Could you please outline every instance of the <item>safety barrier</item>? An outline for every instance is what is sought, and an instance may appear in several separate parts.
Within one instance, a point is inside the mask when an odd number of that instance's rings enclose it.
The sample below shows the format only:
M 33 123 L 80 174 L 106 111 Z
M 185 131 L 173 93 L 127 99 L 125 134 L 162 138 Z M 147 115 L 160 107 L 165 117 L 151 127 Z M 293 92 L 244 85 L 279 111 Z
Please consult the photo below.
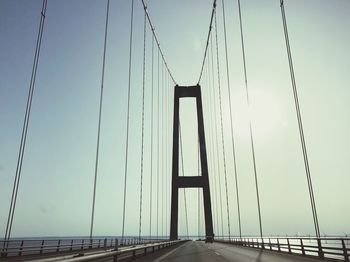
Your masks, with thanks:
M 175 245 L 187 240 L 175 240 L 173 241 L 166 241 L 157 243 L 135 246 L 131 247 L 127 247 L 121 250 L 110 250 L 103 252 L 92 254 L 86 253 L 88 254 L 83 254 L 83 253 L 71 258 L 65 258 L 64 261 L 67 262 L 73 262 L 92 261 L 109 258 L 113 258 L 114 262 L 118 261 L 118 259 L 129 257 L 136 258 L 136 256 L 145 255 L 148 253 L 153 253 L 161 249 Z M 45 259 L 41 260 L 35 260 L 41 262 L 45 262 Z
M 49 238 L 45 239 L 34 239 L 12 240 L 6 241 L 0 240 L 1 258 L 8 257 L 20 256 L 37 255 L 43 255 L 53 253 L 60 253 L 58 252 L 66 253 L 85 250 L 92 249 L 109 249 L 111 248 L 118 249 L 118 246 L 130 246 L 158 242 L 161 240 L 157 239 L 150 239 L 128 238 L 121 239 L 115 238 L 59 238 L 61 239 L 53 238 Z
M 325 258 L 349 262 L 350 250 L 350 238 L 335 238 L 331 237 L 323 238 L 297 237 L 277 237 L 265 238 L 267 237 L 259 238 L 245 237 L 239 238 L 219 237 L 215 237 L 215 241 L 225 243 L 247 247 L 264 249 L 274 251 L 307 256 L 317 257 L 322 259 Z

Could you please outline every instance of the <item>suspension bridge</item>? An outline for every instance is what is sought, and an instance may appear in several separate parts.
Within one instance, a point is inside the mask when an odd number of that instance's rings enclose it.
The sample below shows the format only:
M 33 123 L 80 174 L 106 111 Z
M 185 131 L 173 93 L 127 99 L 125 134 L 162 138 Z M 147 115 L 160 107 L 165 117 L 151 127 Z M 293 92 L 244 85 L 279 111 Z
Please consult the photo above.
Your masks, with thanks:
M 120 4 L 113 0 L 97 1 L 81 6 L 71 3 L 67 10 L 62 11 L 59 1 L 36 1 L 35 15 L 40 15 L 25 107 L 17 117 L 24 121 L 16 137 L 19 148 L 16 157 L 13 180 L 3 182 L 2 205 L 3 237 L 0 241 L 1 260 L 6 261 L 113 261 L 122 260 L 163 261 L 350 261 L 350 239 L 346 233 L 340 234 L 334 223 L 344 230 L 349 230 L 348 189 L 347 180 L 342 177 L 337 194 L 342 198 L 344 205 L 329 204 L 329 210 L 322 209 L 321 216 L 318 207 L 322 201 L 327 201 L 326 192 L 318 188 L 312 171 L 314 150 L 310 150 L 305 119 L 318 119 L 320 115 L 304 116 L 299 86 L 287 16 L 290 1 L 280 0 L 271 1 L 271 5 L 278 9 L 280 40 L 285 50 L 264 62 L 263 67 L 269 67 L 273 58 L 282 59 L 288 81 L 284 87 L 291 91 L 287 102 L 294 125 L 289 138 L 264 138 L 266 145 L 261 142 L 257 121 L 264 127 L 274 124 L 263 117 L 280 113 L 279 107 L 269 107 L 277 101 L 266 99 L 257 115 L 254 80 L 250 73 L 249 52 L 257 56 L 262 47 L 257 45 L 252 49 L 244 22 L 252 18 L 243 1 L 214 0 L 197 3 L 198 15 L 204 16 L 198 24 L 194 7 L 191 22 L 205 29 L 199 42 L 195 41 L 197 67 L 192 69 L 191 52 L 182 57 L 180 53 L 170 54 L 167 44 L 176 50 L 177 43 L 167 42 L 158 29 L 162 24 L 153 20 L 152 1 L 132 0 Z M 61 50 L 70 49 L 58 36 L 66 30 L 71 30 L 70 40 L 83 33 L 75 31 L 73 22 L 86 15 L 84 29 L 89 32 L 95 12 L 102 16 L 97 30 L 102 31 L 98 54 L 90 52 L 89 39 L 98 37 L 91 36 L 66 57 L 68 64 L 57 50 L 61 43 Z M 274 154 L 299 154 L 292 162 L 269 154 L 274 140 L 288 148 L 277 149 Z M 79 52 L 96 62 L 92 68 L 72 62 Z M 57 86 L 55 78 L 61 86 L 66 78 L 71 80 L 67 88 L 49 89 L 45 95 L 39 90 L 45 85 Z M 324 187 L 339 179 L 335 173 L 347 170 L 332 167 L 333 177 L 322 178 Z M 67 26 L 59 26 L 49 21 L 59 15 L 67 14 Z M 188 71 L 195 82 L 185 83 L 178 76 L 181 70 Z M 1 9 L 14 14 L 22 10 L 12 2 Z M 8 31 L 18 31 L 15 21 L 9 19 L 4 22 Z M 287 174 L 274 177 L 268 174 L 274 165 Z M 339 0 L 339 3 L 321 3 L 330 10 L 337 4 L 343 4 L 342 13 L 350 5 Z M 331 217 L 328 237 L 323 230 L 323 217 Z M 57 77 L 50 70 L 51 65 L 56 71 L 59 67 L 66 75 Z M 52 183 L 55 187 L 39 196 L 35 194 Z M 338 139 L 345 149 L 349 143 L 345 134 Z M 34 158 L 40 147 L 48 148 L 40 158 Z M 64 100 L 49 102 L 39 100 L 56 96 Z M 30 160 L 40 163 L 40 168 L 27 167 Z M 169 12 L 169 19 L 180 23 L 181 18 Z M 34 200 L 40 203 L 39 211 L 29 207 Z M 63 166 L 71 166 L 68 176 L 61 174 Z M 171 58 L 181 57 L 178 71 Z M 286 195 L 272 196 L 280 186 Z M 112 51 L 119 42 L 126 46 L 117 52 Z M 248 168 L 242 168 L 242 148 L 246 157 L 245 164 Z M 338 156 L 346 167 L 347 153 L 344 149 L 345 156 Z M 90 76 L 89 80 L 80 85 L 77 79 Z M 56 194 L 54 205 L 44 201 Z M 5 141 L 15 131 L 3 132 Z M 89 147 L 81 141 L 87 138 L 93 142 Z M 48 213 L 54 213 L 53 223 L 48 222 Z M 114 28 L 115 14 L 119 15 L 118 27 Z M 310 78 L 315 78 L 324 73 L 321 67 L 320 71 Z M 297 187 L 293 186 L 296 175 L 300 180 Z M 79 102 L 84 99 L 93 101 L 88 105 Z M 61 202 L 61 209 L 55 211 L 56 202 Z M 8 149 L 6 155 L 15 155 L 13 149 Z M 54 107 L 56 111 L 49 116 L 49 107 Z M 61 129 L 62 125 L 71 127 L 70 131 Z M 112 93 L 113 86 L 121 86 L 116 92 Z M 283 207 L 285 215 L 277 217 Z M 5 43 L 1 52 L 7 55 Z M 235 114 L 245 119 L 238 122 Z M 6 94 L 5 80 L 1 87 Z M 54 53 L 48 55 L 50 44 Z M 113 60 L 118 60 L 122 67 L 115 64 Z M 60 131 L 69 133 L 60 137 Z M 56 152 L 65 155 L 59 159 Z M 56 176 L 50 179 L 48 171 Z M 299 171 L 291 175 L 288 170 Z M 89 216 L 88 223 L 81 220 Z M 350 83 L 347 77 L 342 84 Z M 234 49 L 240 56 L 232 55 Z M 84 73 L 77 66 L 88 70 Z M 297 208 L 306 212 L 305 217 Z M 239 74 L 231 68 L 239 68 Z M 72 85 L 85 86 L 76 89 Z M 106 134 L 108 128 L 114 133 Z M 45 215 L 39 219 L 38 212 Z M 51 75 L 46 79 L 41 75 Z

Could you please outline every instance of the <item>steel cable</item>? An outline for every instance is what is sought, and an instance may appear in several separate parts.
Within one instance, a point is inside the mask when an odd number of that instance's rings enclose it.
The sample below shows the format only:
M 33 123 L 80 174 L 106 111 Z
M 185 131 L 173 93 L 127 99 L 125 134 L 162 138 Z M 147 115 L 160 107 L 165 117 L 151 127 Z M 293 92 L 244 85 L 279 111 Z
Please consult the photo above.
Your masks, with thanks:
M 149 234 L 150 239 L 152 235 L 152 215 L 153 191 L 152 193 L 153 187 L 153 107 L 154 101 L 153 97 L 154 91 L 154 38 L 152 35 L 152 49 L 151 68 L 151 75 L 152 73 L 151 80 L 151 141 L 150 168 L 150 215 Z
M 252 123 L 251 115 L 249 113 L 249 124 L 250 138 L 252 154 L 253 163 L 254 171 L 255 185 L 257 201 L 258 212 L 259 222 L 260 237 L 263 238 L 262 227 L 261 212 L 260 203 L 259 190 L 258 185 L 257 172 L 255 155 L 254 140 L 253 138 Z M 246 99 L 249 111 L 250 106 L 249 95 L 248 87 L 247 74 L 246 62 L 245 53 L 244 41 L 243 30 L 242 20 L 241 9 L 240 0 L 238 0 L 239 19 L 240 23 L 241 45 L 242 51 L 242 55 L 244 71 L 246 98 Z
M 213 80 L 212 86 L 213 98 L 214 104 L 213 102 L 214 111 L 213 109 L 214 119 L 214 125 L 213 130 L 214 128 L 216 147 L 214 144 L 213 147 L 216 148 L 217 167 L 218 173 L 217 172 L 218 180 L 218 181 L 215 180 L 216 176 L 214 176 L 214 183 L 216 184 L 216 196 L 219 192 L 220 196 L 219 197 L 221 200 L 221 184 L 220 173 L 221 173 L 219 157 L 219 144 L 218 133 L 217 126 L 218 128 L 217 119 L 217 109 L 216 98 L 215 85 L 215 81 L 214 76 L 215 78 L 214 65 L 214 55 L 212 39 L 211 37 L 210 42 L 211 40 L 210 46 L 211 44 L 211 58 L 212 64 L 211 62 L 212 70 L 212 82 Z M 220 216 L 221 224 L 221 235 L 223 235 L 223 224 L 222 203 L 220 200 L 220 208 L 221 218 Z M 219 213 L 217 210 L 217 220 L 219 220 Z M 218 221 L 218 229 L 220 223 Z M 219 208 L 218 204 L 216 208 Z M 218 191 L 217 189 L 218 187 L 219 189 Z
M 200 83 L 202 76 L 204 68 L 205 60 L 206 60 L 207 52 L 209 44 L 211 34 L 213 19 L 216 8 L 216 0 L 214 0 L 213 3 L 211 15 L 209 26 L 209 29 L 207 37 L 206 45 L 203 59 L 199 76 L 198 84 Z
M 22 130 L 20 146 L 18 156 L 15 175 L 12 192 L 11 199 L 7 221 L 4 239 L 4 244 L 3 248 L 5 248 L 5 243 L 10 239 L 11 235 L 12 227 L 17 200 L 18 192 L 20 181 L 25 149 L 26 142 L 29 123 L 33 97 L 35 86 L 36 77 L 40 54 L 41 48 L 42 39 L 46 15 L 47 5 L 47 0 L 43 0 L 41 10 L 39 29 L 37 38 L 35 51 L 33 64 L 32 68 L 31 77 L 28 94 L 26 108 Z
M 93 189 L 92 210 L 91 214 L 90 235 L 90 242 L 92 239 L 94 222 L 95 206 L 96 190 L 98 171 L 99 156 L 100 140 L 101 123 L 102 115 L 103 96 L 104 84 L 105 69 L 106 51 L 107 44 L 108 30 L 109 10 L 110 0 L 107 0 L 106 16 L 105 27 L 104 42 L 103 57 L 102 70 L 101 83 L 100 94 L 99 109 L 98 122 L 97 141 L 96 150 L 95 167 L 94 180 Z
M 144 123 L 145 119 L 144 115 L 145 107 L 145 85 L 146 55 L 146 14 L 145 12 L 144 19 L 144 26 L 143 57 L 143 72 L 142 93 L 142 129 L 141 150 L 141 162 L 140 183 L 140 189 L 139 220 L 139 240 L 141 240 L 142 222 L 142 205 L 143 185 L 143 174 L 144 146 Z
M 228 230 L 229 235 L 230 237 L 230 223 L 229 208 L 228 199 L 227 180 L 226 159 L 225 152 L 224 139 L 223 120 L 222 103 L 222 99 L 220 77 L 219 55 L 218 44 L 217 27 L 217 23 L 216 12 L 214 13 L 215 27 L 215 31 L 216 47 L 216 51 L 218 79 L 218 83 L 219 101 L 220 116 L 221 130 L 221 135 L 222 149 L 223 155 L 224 173 L 225 183 L 226 201 Z M 220 192 L 221 190 L 221 184 L 220 186 Z M 219 178 L 220 180 L 220 175 Z
M 185 176 L 184 167 L 183 147 L 182 140 L 180 120 L 179 122 L 179 136 L 180 148 L 181 160 L 182 172 L 183 176 Z M 188 220 L 187 205 L 186 190 L 187 189 L 183 188 L 184 201 L 185 211 L 185 217 L 186 227 L 187 239 L 189 239 L 189 231 Z
M 144 0 L 142 0 L 142 2 L 144 9 L 146 13 L 147 19 L 149 23 L 150 27 L 152 31 L 153 36 L 156 41 L 158 49 L 158 50 L 160 53 L 164 64 L 167 70 L 167 71 L 171 78 L 175 86 L 177 83 L 174 78 L 172 72 L 171 72 L 169 67 L 165 59 L 164 53 L 161 48 L 159 40 L 155 32 L 155 27 L 154 27 L 150 17 L 150 15 L 148 11 L 147 7 Z
M 311 205 L 313 216 L 315 231 L 316 237 L 320 239 L 320 233 L 318 220 L 316 207 L 310 170 L 308 158 L 306 145 L 304 133 L 303 128 L 302 117 L 300 108 L 298 95 L 295 77 L 291 51 L 289 38 L 287 24 L 284 7 L 284 1 L 280 0 L 280 4 L 283 26 L 285 39 L 289 66 L 294 98 L 295 105 L 297 117 L 299 132 L 301 143 L 303 155 L 305 170 L 307 179 L 310 198 Z
M 161 175 L 162 173 L 161 180 L 161 185 L 162 183 L 161 192 L 161 231 L 162 239 L 164 236 L 164 63 L 162 63 L 161 69 L 161 87 L 162 85 L 161 92 L 161 150 L 162 154 L 161 155 Z
M 205 133 L 208 134 L 208 158 L 210 165 L 207 167 L 210 168 L 209 173 L 210 185 L 212 185 L 210 192 L 211 192 L 212 205 L 213 215 L 213 222 L 214 232 L 217 232 L 217 209 L 216 207 L 217 203 L 216 199 L 215 176 L 215 172 L 216 168 L 214 159 L 215 157 L 213 137 L 214 135 L 212 128 L 213 130 L 212 112 L 213 112 L 211 104 L 211 83 L 210 56 L 208 56 L 207 63 L 207 79 L 208 93 L 207 97 L 208 111 L 208 127 L 209 125 L 208 132 Z
M 231 139 L 232 140 L 233 160 L 234 173 L 236 190 L 237 210 L 238 214 L 238 218 L 239 234 L 241 239 L 242 234 L 241 233 L 241 225 L 240 204 L 239 197 L 238 184 L 237 163 L 236 158 L 234 132 L 233 123 L 233 119 L 231 97 L 230 87 L 229 66 L 228 54 L 227 39 L 226 24 L 225 9 L 224 0 L 222 0 L 223 22 L 224 29 L 225 49 L 226 65 L 227 81 L 228 95 L 230 114 Z
M 158 239 L 159 235 L 159 163 L 160 157 L 159 159 L 160 153 L 160 145 L 159 141 L 160 133 L 159 117 L 160 113 L 159 107 L 160 101 L 159 102 L 160 96 L 160 80 L 159 76 L 160 68 L 159 69 L 160 62 L 159 49 L 158 51 L 158 56 L 157 61 L 158 59 L 157 68 L 157 220 L 156 218 L 157 226 L 157 231 L 156 229 L 157 237 Z
M 132 0 L 131 3 L 131 12 L 130 31 L 129 52 L 129 57 L 128 88 L 127 110 L 126 137 L 125 158 L 125 167 L 124 184 L 123 205 L 123 209 L 122 230 L 122 241 L 124 240 L 125 224 L 125 214 L 126 202 L 127 182 L 128 162 L 128 158 L 129 136 L 129 130 L 130 110 L 130 106 L 131 76 L 132 54 L 132 48 L 133 26 L 133 22 L 134 4 L 134 0 Z

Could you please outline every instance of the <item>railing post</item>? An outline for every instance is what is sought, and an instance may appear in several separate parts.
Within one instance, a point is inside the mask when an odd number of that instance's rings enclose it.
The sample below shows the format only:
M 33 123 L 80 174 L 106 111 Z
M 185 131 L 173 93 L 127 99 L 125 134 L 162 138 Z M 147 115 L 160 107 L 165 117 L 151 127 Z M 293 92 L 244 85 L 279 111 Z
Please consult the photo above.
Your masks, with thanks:
M 56 247 L 56 252 L 59 252 L 60 246 L 60 244 L 61 240 L 58 240 L 57 249 Z
M 71 240 L 70 251 L 74 250 L 73 249 L 73 239 Z
M 6 258 L 7 256 L 7 251 L 4 250 L 6 249 L 2 249 L 1 254 L 0 258 L 1 257 L 2 258 Z
M 105 238 L 104 241 L 104 249 L 107 249 L 107 238 Z
M 269 242 L 270 250 L 272 250 L 271 239 L 269 237 Z
M 98 248 L 100 248 L 101 239 L 99 239 L 98 244 Z
M 265 249 L 264 240 L 265 239 L 261 238 L 262 241 L 261 246 L 262 244 L 262 249 Z
M 305 255 L 305 251 L 303 241 L 304 240 L 300 239 L 300 243 L 301 247 L 302 255 Z
M 321 241 L 322 240 L 318 238 L 317 240 L 318 246 L 318 253 L 320 258 L 324 258 L 324 254 L 322 248 Z
M 88 249 L 89 248 L 93 247 L 92 246 L 92 238 L 90 238 L 89 243 Z
M 19 251 L 19 254 L 17 255 L 21 256 L 22 254 L 23 247 L 24 243 L 24 242 L 22 239 Z
M 81 250 L 83 250 L 84 246 L 84 239 L 82 239 L 81 246 Z
M 344 261 L 349 262 L 349 257 L 347 251 L 347 250 L 344 239 L 340 240 L 342 241 L 342 245 L 344 257 Z
M 1 255 L 0 257 L 3 258 L 7 257 L 7 252 L 8 242 L 5 240 L 3 240 L 1 251 Z M 2 242 L 1 240 L 0 242 Z
M 116 238 L 115 241 L 115 246 L 114 250 L 116 250 L 117 252 L 118 248 L 118 238 Z
M 289 253 L 291 253 L 291 248 L 289 240 L 289 238 L 287 238 L 288 250 Z
M 282 251 L 281 250 L 280 247 L 279 238 L 277 238 L 277 242 L 278 252 Z
M 42 240 L 40 250 L 40 254 L 44 253 L 43 252 L 43 250 L 44 242 L 46 240 Z

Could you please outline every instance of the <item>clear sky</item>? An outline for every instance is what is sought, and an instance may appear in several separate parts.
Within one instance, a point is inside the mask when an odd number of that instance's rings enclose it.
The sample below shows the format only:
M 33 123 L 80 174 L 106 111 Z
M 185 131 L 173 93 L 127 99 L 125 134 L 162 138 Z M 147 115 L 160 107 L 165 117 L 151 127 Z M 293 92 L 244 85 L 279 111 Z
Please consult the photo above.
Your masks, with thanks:
M 50 236 L 89 235 L 94 170 L 106 4 L 106 0 L 48 0 L 47 14 L 17 206 L 13 228 L 13 236 Z M 350 112 L 350 33 L 350 2 L 346 0 L 286 0 L 285 5 L 298 89 L 321 232 L 328 235 L 350 234 L 349 184 Z M 265 235 L 313 234 L 312 218 L 295 112 L 279 4 L 279 0 L 242 0 L 242 10 L 246 48 L 249 89 L 251 93 L 251 107 L 261 201 L 263 231 Z M 107 50 L 104 102 L 103 107 L 94 235 L 119 235 L 121 231 L 125 151 L 129 38 L 131 0 L 111 0 Z M 0 0 L 0 235 L 4 234 L 14 175 L 40 17 L 41 0 Z M 197 83 L 208 30 L 212 0 L 169 1 L 153 0 L 149 2 L 149 10 L 169 66 L 177 82 L 184 85 L 192 85 Z M 242 231 L 245 236 L 259 234 L 254 181 L 245 96 L 237 1 L 225 0 L 231 89 L 242 218 Z M 129 162 L 126 222 L 126 233 L 132 235 L 138 233 L 141 136 L 143 31 L 143 12 L 141 1 L 135 0 L 135 10 L 132 67 Z M 212 110 L 209 80 L 206 71 L 201 82 L 202 86 L 210 181 L 220 178 L 224 230 L 221 226 L 219 189 L 211 184 L 215 231 L 217 235 L 227 232 L 222 150 L 219 146 L 220 174 L 214 168 Z M 229 195 L 229 208 L 232 234 L 238 234 L 236 205 L 223 32 L 222 5 L 218 0 L 218 34 L 225 145 Z M 151 36 L 147 27 L 146 55 L 145 146 L 143 229 L 145 236 L 149 230 L 151 84 Z M 185 175 L 197 175 L 197 144 L 194 100 L 188 99 L 181 103 L 181 122 L 183 127 L 184 161 Z M 198 215 L 197 189 L 190 189 L 187 194 L 190 234 L 197 234 Z M 169 128 L 164 130 L 164 141 L 168 142 L 168 150 L 160 151 L 161 163 L 171 152 L 172 108 L 167 116 Z M 159 216 L 159 233 L 167 234 L 169 215 Z M 185 234 L 184 206 L 181 193 L 179 234 Z M 168 172 L 161 172 L 161 189 L 169 188 L 170 164 L 168 160 Z M 156 234 L 156 199 L 153 207 L 152 234 Z M 169 209 L 170 197 L 159 196 L 160 204 Z M 153 188 L 156 188 L 156 148 L 154 152 Z M 172 92 L 173 88 L 171 83 L 161 86 L 161 92 Z M 158 112 L 154 106 L 155 130 Z M 158 99 L 155 84 L 154 100 Z M 155 132 L 154 141 L 160 136 Z

